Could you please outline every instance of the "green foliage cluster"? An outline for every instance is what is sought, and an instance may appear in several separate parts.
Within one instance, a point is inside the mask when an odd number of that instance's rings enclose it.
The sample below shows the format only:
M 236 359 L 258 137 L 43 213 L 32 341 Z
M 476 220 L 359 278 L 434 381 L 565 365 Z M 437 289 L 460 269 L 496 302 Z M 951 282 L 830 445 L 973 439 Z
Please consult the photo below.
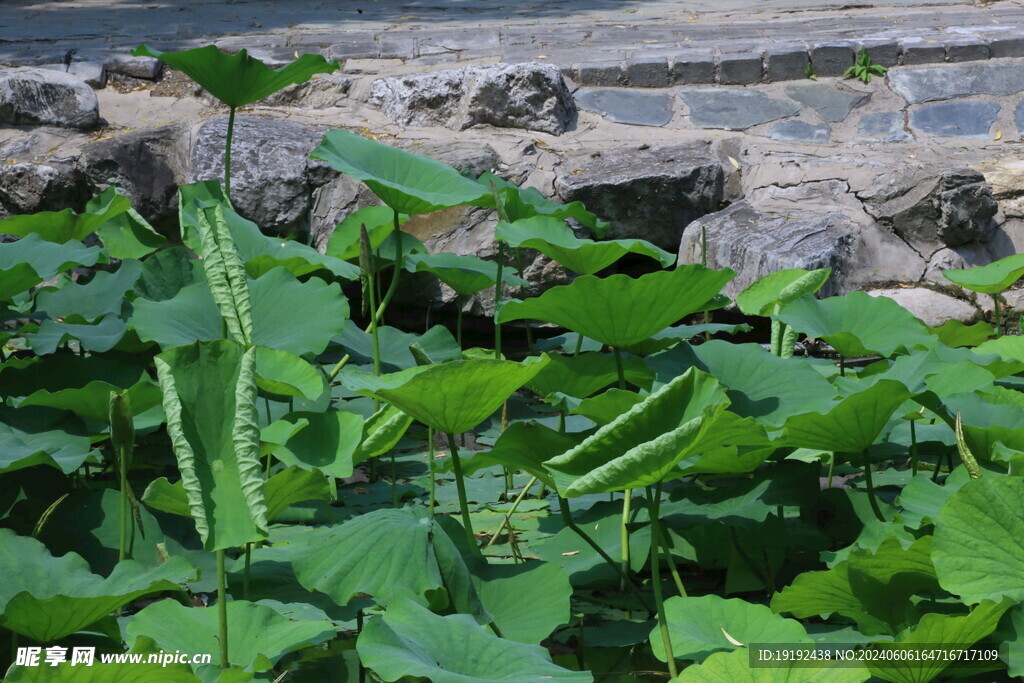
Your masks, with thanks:
M 1024 344 L 986 323 L 929 328 L 893 301 L 858 293 L 818 300 L 829 270 L 770 273 L 735 298 L 739 310 L 772 331 L 766 345 L 712 338 L 743 328 L 707 320 L 730 302 L 721 292 L 734 272 L 682 264 L 644 240 L 602 240 L 609 226 L 578 204 L 558 205 L 494 176 L 464 177 L 442 163 L 334 130 L 313 155 L 366 184 L 385 203 L 346 217 L 323 255 L 296 241 L 269 238 L 236 211 L 218 182 L 180 188 L 181 247 L 169 245 L 111 188 L 77 214 L 68 211 L 7 218 L 0 229 L 21 239 L 0 245 L 0 297 L 4 313 L 0 418 L 0 636 L 11 646 L 93 646 L 103 653 L 173 651 L 217 654 L 209 665 L 11 666 L 5 681 L 488 681 L 672 679 L 682 681 L 928 681 L 954 677 L 994 680 L 1024 675 L 1024 398 Z M 463 297 L 495 288 L 495 348 L 469 348 L 440 325 L 415 335 L 383 324 L 399 280 L 436 277 Z M 916 644 L 999 645 L 1002 656 L 969 669 L 949 659 L 875 661 L 859 667 L 751 667 L 750 648 L 777 642 L 822 654 L 855 645 L 886 652 Z M 496 261 L 429 253 L 399 227 L 409 216 L 467 203 L 498 212 Z M 525 285 L 511 258 L 523 247 L 542 252 L 578 276 L 537 296 L 507 299 L 505 291 Z M 987 267 L 947 273 L 952 281 L 995 298 L 1024 274 L 1018 256 Z M 503 357 L 501 332 L 522 334 L 534 320 L 561 326 L 565 335 L 529 341 L 525 357 Z M 628 252 L 663 267 L 640 277 L 601 274 Z M 802 337 L 826 342 L 833 358 L 794 354 Z M 365 330 L 355 326 L 344 289 L 361 293 Z M 209 57 L 181 53 L 178 68 Z M 281 78 L 250 66 L 246 78 Z

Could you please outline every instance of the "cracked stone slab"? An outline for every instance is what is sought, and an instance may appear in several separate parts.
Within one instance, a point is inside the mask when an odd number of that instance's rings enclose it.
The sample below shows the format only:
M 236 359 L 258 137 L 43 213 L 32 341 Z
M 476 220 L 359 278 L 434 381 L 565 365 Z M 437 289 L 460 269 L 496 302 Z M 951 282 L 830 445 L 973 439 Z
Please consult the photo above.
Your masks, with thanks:
M 1015 107 L 1014 120 L 1018 133 L 1024 136 L 1024 99 Z
M 888 71 L 887 77 L 894 91 L 912 104 L 944 100 L 975 95 L 1013 95 L 1024 91 L 1024 69 L 1019 62 L 1000 62 L 958 64 L 935 67 L 897 68 Z
M 690 119 L 693 124 L 702 128 L 713 128 L 731 130 L 742 130 L 752 126 L 799 114 L 799 106 L 792 102 L 771 98 L 759 91 L 740 89 L 683 88 L 676 93 L 690 109 Z
M 945 137 L 964 137 L 988 139 L 989 131 L 999 113 L 1000 105 L 995 102 L 943 102 L 926 106 L 910 113 L 910 127 L 922 132 Z
M 828 143 L 831 135 L 831 127 L 825 124 L 815 126 L 799 120 L 779 122 L 771 128 L 769 135 L 772 139 L 782 141 L 790 141 L 816 143 Z
M 840 122 L 846 119 L 854 107 L 859 106 L 869 99 L 870 95 L 851 91 L 831 83 L 806 82 L 789 85 L 784 89 L 788 96 L 805 106 L 814 109 L 825 122 Z
M 904 142 L 914 140 L 913 136 L 905 130 L 905 118 L 903 112 L 878 112 L 863 115 L 858 122 L 856 140 L 867 142 Z
M 597 113 L 613 122 L 635 125 L 660 127 L 665 125 L 671 120 L 673 113 L 672 98 L 669 94 L 640 92 L 626 89 L 580 89 L 574 96 L 577 104 L 581 109 Z

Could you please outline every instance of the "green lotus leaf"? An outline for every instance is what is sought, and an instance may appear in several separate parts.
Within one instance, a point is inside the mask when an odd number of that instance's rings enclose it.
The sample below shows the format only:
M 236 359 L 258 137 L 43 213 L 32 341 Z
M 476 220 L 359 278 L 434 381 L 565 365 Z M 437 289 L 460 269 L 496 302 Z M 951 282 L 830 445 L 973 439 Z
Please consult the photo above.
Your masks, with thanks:
M 984 266 L 964 269 L 947 269 L 942 271 L 944 276 L 952 282 L 966 289 L 980 293 L 989 294 L 997 294 L 1009 288 L 1024 275 L 1024 254 L 1014 254 Z
M 324 377 L 316 368 L 298 356 L 281 350 L 263 346 L 256 346 L 256 384 L 262 391 L 279 395 L 304 397 L 312 401 L 317 399 L 326 389 Z
M 109 577 L 103 578 L 92 573 L 87 562 L 74 552 L 55 558 L 43 544 L 32 538 L 19 536 L 9 529 L 0 529 L 0 545 L 5 549 L 0 555 L 0 563 L 5 579 L 0 589 L 0 626 L 42 643 L 49 643 L 81 630 L 142 596 L 168 591 L 180 592 L 180 584 L 195 571 L 182 557 L 173 557 L 155 569 L 131 560 L 118 563 Z
M 134 291 L 136 296 L 153 301 L 163 301 L 173 298 L 182 288 L 205 280 L 201 260 L 191 258 L 186 247 L 177 246 L 168 249 L 164 249 L 144 259 L 140 276 L 135 285 Z
M 316 469 L 310 470 L 291 466 L 271 476 L 264 484 L 263 488 L 267 506 L 267 521 L 274 522 L 290 505 L 308 500 L 329 500 L 331 491 L 326 477 Z M 163 476 L 152 481 L 146 489 L 141 500 L 152 509 L 184 517 L 191 517 L 188 498 L 181 480 L 172 484 Z
M 17 406 L 46 406 L 71 411 L 84 418 L 104 422 L 108 421 L 108 404 L 111 393 L 121 392 L 120 388 L 103 381 L 92 381 L 82 387 L 51 391 L 40 389 L 21 400 Z M 133 416 L 138 415 L 161 403 L 160 389 L 151 380 L 143 379 L 126 389 Z
M 346 261 L 358 258 L 359 250 L 360 230 L 364 225 L 369 235 L 371 250 L 379 250 L 385 239 L 392 234 L 394 227 L 394 211 L 386 206 L 367 206 L 359 209 L 347 215 L 336 227 L 329 237 L 326 249 L 326 254 Z M 409 215 L 399 214 L 399 225 L 408 221 Z
M 484 565 L 474 569 L 474 583 L 483 605 L 492 616 L 504 638 L 523 643 L 538 644 L 551 635 L 556 628 L 569 622 L 572 591 L 568 576 L 557 564 L 531 561 L 516 565 Z
M 914 646 L 921 648 L 933 647 L 937 644 L 950 651 L 969 647 L 991 634 L 996 628 L 1002 616 L 1014 604 L 1008 600 L 1000 603 L 985 600 L 965 616 L 935 613 L 925 614 L 917 625 L 899 634 L 892 645 L 881 643 L 876 646 L 884 656 L 869 663 L 868 668 L 873 675 L 894 683 L 929 683 L 948 669 L 969 674 L 972 670 L 957 666 L 955 662 L 942 656 L 920 661 L 901 660 L 897 657 L 884 658 L 885 650 L 904 650 Z
M 390 605 L 384 616 L 371 619 L 365 623 L 357 642 L 357 650 L 364 665 L 385 681 L 397 681 L 407 676 L 422 677 L 435 683 L 463 683 L 467 681 L 504 681 L 522 683 L 544 680 L 593 681 L 590 672 L 571 672 L 553 664 L 547 651 L 539 646 L 520 643 L 496 637 L 465 615 L 439 616 L 410 600 L 397 600 Z
M 584 275 L 596 273 L 610 265 L 627 253 L 632 253 L 650 257 L 665 267 L 671 266 L 676 260 L 675 256 L 644 240 L 638 239 L 626 239 L 599 241 L 578 238 L 562 219 L 539 215 L 518 220 L 512 223 L 500 222 L 496 229 L 495 238 L 506 242 L 513 248 L 530 248 L 539 251 L 571 271 Z
M 1020 503 L 1024 494 L 1024 480 L 1017 477 L 993 478 L 985 476 L 965 484 L 949 498 L 936 519 L 933 559 L 940 584 L 946 590 L 960 597 L 966 603 L 973 604 L 986 600 L 1000 601 L 1005 596 L 1017 601 L 1024 599 L 1024 515 Z
M 413 422 L 413 418 L 396 407 L 386 404 L 364 421 L 362 428 L 362 436 L 358 446 L 352 454 L 352 463 L 355 464 L 390 451 L 404 435 Z
M 266 508 L 259 457 L 260 449 L 256 419 L 255 348 L 246 349 L 234 341 L 220 340 L 183 346 L 160 354 L 155 361 L 163 395 L 169 433 L 197 529 L 207 551 L 234 547 L 265 538 L 267 534 Z
M 332 497 L 332 492 L 327 478 L 320 471 L 291 466 L 268 478 L 264 485 L 264 493 L 266 500 L 268 521 L 274 521 L 290 506 L 304 501 L 315 500 L 329 501 Z
M 638 403 L 642 401 L 644 397 L 634 392 L 612 388 L 600 394 L 582 400 L 577 407 L 569 411 L 572 414 L 577 414 L 586 417 L 599 425 L 604 425 L 608 424 L 629 410 Z
M 576 201 L 566 204 L 560 204 L 547 199 L 536 187 L 521 187 L 490 172 L 486 172 L 478 178 L 478 182 L 487 189 L 494 186 L 500 196 L 509 221 L 514 222 L 536 216 L 546 216 L 562 220 L 572 219 L 582 225 L 592 229 L 595 235 L 600 238 L 604 237 L 610 227 L 610 223 L 599 218 L 594 214 L 586 210 L 582 202 Z M 489 193 L 478 205 L 494 208 L 493 194 Z
M 95 232 L 102 242 L 108 255 L 117 259 L 139 259 L 157 250 L 167 242 L 166 238 L 160 234 L 139 214 L 130 207 L 128 210 L 115 216 L 98 227 Z
M 295 240 L 264 235 L 256 224 L 240 216 L 231 206 L 224 196 L 222 187 L 218 181 L 206 181 L 180 187 L 180 218 L 183 242 L 198 253 L 201 249 L 198 232 L 200 210 L 219 204 L 223 213 L 223 219 L 241 259 L 245 265 L 250 277 L 258 278 L 277 267 L 283 267 L 297 277 L 325 271 L 340 279 L 355 280 L 359 275 L 358 268 L 334 256 L 321 254 L 311 247 Z
M 130 200 L 117 192 L 116 188 L 110 186 L 86 204 L 84 212 L 80 214 L 68 209 L 53 212 L 47 211 L 30 214 L 14 215 L 0 221 L 0 233 L 23 237 L 34 234 L 47 241 L 62 244 L 72 241 L 81 241 L 102 225 L 115 217 L 128 211 L 131 207 Z
M 740 599 L 724 599 L 714 594 L 700 597 L 673 597 L 666 600 L 664 605 L 674 656 L 679 659 L 701 662 L 716 652 L 729 652 L 737 649 L 736 641 L 745 645 L 753 643 L 812 643 L 801 623 L 774 614 L 769 607 L 750 603 Z M 662 661 L 667 661 L 659 628 L 655 628 L 649 639 L 655 656 Z
M 903 523 L 909 528 L 920 528 L 926 525 L 934 524 L 942 507 L 963 482 L 956 484 L 952 475 L 946 481 L 944 486 L 931 481 L 931 474 L 919 473 L 911 478 L 901 490 L 897 501 L 902 509 L 901 516 Z
M 52 318 L 57 318 L 75 315 L 89 322 L 108 314 L 119 315 L 127 294 L 131 290 L 141 274 L 141 262 L 133 259 L 122 263 L 121 267 L 113 273 L 100 271 L 86 284 L 76 284 L 66 283 L 59 289 L 42 289 L 36 296 L 36 310 L 45 312 Z
M 716 271 L 697 265 L 679 267 L 670 271 L 658 271 L 634 278 L 621 274 L 602 279 L 591 275 L 581 276 L 568 285 L 551 288 L 538 297 L 525 300 L 509 300 L 501 306 L 497 320 L 502 323 L 523 319 L 534 319 L 557 324 L 613 347 L 627 347 L 649 338 L 669 325 L 692 313 L 702 310 L 735 274 L 731 269 Z
M 720 445 L 712 432 L 718 419 L 729 404 L 724 388 L 711 376 L 696 370 L 690 370 L 655 392 L 571 450 L 545 462 L 563 496 L 576 496 L 592 493 L 603 493 L 641 487 L 662 481 L 679 461 L 691 454 Z
M 288 620 L 269 607 L 237 599 L 227 604 L 227 646 L 230 663 L 260 672 L 268 670 L 286 654 L 322 643 L 336 637 L 336 631 L 332 623 L 325 620 Z M 126 639 L 131 646 L 141 637 L 149 637 L 165 651 L 179 651 L 189 653 L 219 653 L 217 609 L 186 607 L 174 601 L 164 600 L 154 603 L 137 613 L 126 627 Z M 215 665 L 198 666 L 198 673 L 203 674 L 202 669 Z
M 289 85 L 305 82 L 316 74 L 329 73 L 341 68 L 337 61 L 329 62 L 319 55 L 305 54 L 294 61 L 276 70 L 269 69 L 261 60 L 251 57 L 244 48 L 232 56 L 211 45 L 179 52 L 162 52 L 143 44 L 133 50 L 131 55 L 152 57 L 161 60 L 173 69 L 184 73 L 224 104 L 232 108 L 240 107 L 263 99 Z
M 657 333 L 650 338 L 640 343 L 631 345 L 621 349 L 638 356 L 649 356 L 665 350 L 674 346 L 680 341 L 691 339 L 700 335 L 711 335 L 719 333 L 734 334 L 751 331 L 752 327 L 746 323 L 732 324 L 701 323 L 692 325 L 680 325 L 669 327 Z M 707 310 L 711 310 L 714 306 L 706 306 Z M 728 301 L 720 301 L 724 306 Z
M 124 338 L 128 328 L 124 321 L 115 315 L 111 314 L 102 317 L 95 324 L 70 322 L 57 322 L 53 320 L 43 320 L 37 332 L 31 332 L 24 335 L 35 355 L 47 355 L 55 353 L 60 346 L 73 339 L 79 341 L 80 348 L 90 351 L 101 353 L 111 350 Z M 70 320 L 78 320 L 77 316 L 70 316 Z
M 846 663 L 826 662 L 815 662 L 815 667 L 811 668 L 796 662 L 779 663 L 769 667 L 752 667 L 750 663 L 750 651 L 744 647 L 728 652 L 720 652 L 712 655 L 702 663 L 690 666 L 684 669 L 673 683 L 862 683 L 871 677 L 865 668 L 853 667 Z
M 425 605 L 438 601 L 450 604 L 463 613 L 474 614 L 481 623 L 490 622 L 490 616 L 481 605 L 468 571 L 457 549 L 441 527 L 433 521 L 410 510 L 383 509 L 359 516 L 342 524 L 310 530 L 288 547 L 289 557 L 297 579 L 307 589 L 326 593 L 338 606 L 345 606 L 358 594 L 371 595 L 378 604 L 389 605 L 406 596 Z
M 550 362 L 526 385 L 541 396 L 545 396 L 558 392 L 577 398 L 585 398 L 616 382 L 618 378 L 617 364 L 614 356 L 595 352 L 586 352 L 571 356 L 556 354 L 550 355 Z M 627 382 L 645 389 L 650 389 L 655 374 L 636 356 L 628 355 L 622 358 L 623 373 Z
M 654 368 L 660 381 L 667 381 L 681 374 L 689 367 L 695 367 L 712 375 L 728 389 L 728 395 L 732 403 L 730 410 L 742 416 L 754 418 L 771 428 L 781 426 L 790 416 L 803 412 L 819 412 L 831 408 L 837 392 L 819 372 L 802 360 L 781 358 L 770 353 L 758 344 L 731 344 L 718 339 L 695 346 L 684 344 L 648 359 L 647 363 Z
M 931 332 L 936 335 L 944 345 L 953 348 L 978 346 L 992 338 L 995 332 L 992 326 L 984 322 L 979 322 L 972 325 L 966 325 L 957 319 L 951 319 L 937 327 L 931 328 Z
M 490 190 L 473 180 L 461 175 L 451 166 L 425 156 L 408 152 L 341 130 L 326 132 L 321 144 L 311 153 L 310 157 L 325 161 L 334 169 L 363 182 L 391 209 L 401 214 L 426 213 L 463 204 L 475 204 L 490 195 Z
M 897 409 L 911 396 L 911 392 L 901 383 L 893 380 L 881 380 L 868 388 L 849 395 L 825 413 L 814 412 L 795 415 L 786 420 L 782 439 L 788 444 L 799 447 L 849 453 L 859 453 L 871 446 Z
M 78 469 L 89 457 L 90 442 L 83 424 L 78 418 L 58 410 L 41 407 L 12 408 L 0 405 L 0 474 L 39 465 L 53 466 L 68 475 Z
M 306 470 L 318 469 L 325 474 L 339 478 L 351 476 L 353 469 L 353 457 L 362 435 L 363 418 L 356 414 L 340 411 L 330 411 L 322 413 L 304 412 L 292 412 L 280 420 L 293 425 L 290 436 L 285 443 L 278 445 L 270 451 L 285 464 L 296 466 Z M 295 429 L 302 420 L 307 426 Z
M 300 355 L 321 353 L 331 338 L 343 330 L 348 314 L 348 304 L 337 283 L 329 285 L 315 277 L 301 283 L 284 268 L 276 268 L 257 280 L 249 280 L 252 304 L 253 330 L 253 343 Z M 208 341 L 222 338 L 220 315 L 208 287 L 204 282 L 183 287 L 172 299 L 157 302 L 141 299 L 134 301 L 134 312 L 130 322 L 141 339 L 156 341 L 164 350 L 198 341 Z
M 498 360 L 481 359 L 454 361 L 437 365 L 420 366 L 394 373 L 378 376 L 347 368 L 338 377 L 346 387 L 353 391 L 389 402 L 416 419 L 442 433 L 457 434 L 470 430 L 492 415 L 515 391 L 528 382 L 548 363 L 548 356 L 527 358 L 523 363 Z
M 782 322 L 807 335 L 824 339 L 843 355 L 849 357 L 877 354 L 888 357 L 898 352 L 908 352 L 918 345 L 928 348 L 935 345 L 935 338 L 924 324 L 889 297 L 874 297 L 862 292 L 853 292 L 847 295 L 820 300 L 807 297 L 789 304 L 778 316 Z
M 948 413 L 943 418 L 951 427 L 957 413 L 961 416 L 965 440 L 972 453 L 982 460 L 989 460 L 997 444 L 1016 450 L 1024 450 L 1024 403 L 1020 392 L 1002 387 L 995 387 L 981 394 L 975 393 L 962 393 L 944 397 L 940 410 Z
M 535 422 L 514 422 L 500 435 L 491 450 L 475 452 L 463 457 L 463 473 L 468 476 L 481 469 L 497 465 L 508 467 L 511 471 L 522 470 L 536 477 L 548 487 L 554 488 L 554 481 L 543 465 L 544 461 L 563 453 L 580 443 L 576 436 L 559 433 Z M 435 463 L 435 471 L 446 472 L 452 469 L 451 458 L 444 460 L 442 464 Z
M 997 338 L 986 341 L 974 348 L 974 359 L 998 377 L 1003 377 L 1024 372 L 1024 337 L 1017 335 L 1004 335 Z M 1002 360 L 992 363 L 989 359 L 991 353 Z
M 497 280 L 497 262 L 488 261 L 472 255 L 461 255 L 448 252 L 440 252 L 435 254 L 414 254 L 406 257 L 406 268 L 413 272 L 430 272 L 462 296 L 469 296 L 481 290 L 494 286 Z M 502 273 L 502 282 L 512 287 L 522 287 L 530 284 L 516 275 L 510 268 L 505 268 Z
M 861 632 L 868 635 L 897 633 L 918 620 L 919 612 L 911 598 L 915 593 L 934 594 L 938 587 L 931 557 L 932 537 L 923 537 L 905 548 L 897 538 L 889 536 L 874 551 L 857 547 L 849 553 L 848 559 L 840 562 L 827 571 L 815 571 L 802 573 L 788 586 L 772 598 L 771 607 L 777 613 L 788 612 L 799 618 L 818 616 L 825 618 L 834 613 L 855 620 Z
M 758 279 L 736 297 L 736 304 L 745 315 L 765 316 L 771 314 L 776 306 L 785 306 L 807 295 L 817 292 L 825 283 L 831 275 L 831 267 L 810 271 L 799 269 L 788 269 L 775 272 Z
M 451 332 L 445 326 L 435 325 L 421 335 L 402 331 L 396 328 L 383 326 L 378 329 L 378 339 L 380 358 L 382 371 L 391 372 L 416 367 L 417 363 L 409 348 L 414 344 L 434 363 L 440 364 L 448 361 L 462 359 L 462 352 Z M 374 358 L 372 335 L 360 330 L 353 322 L 349 321 L 340 335 L 331 341 L 342 346 L 352 357 L 355 364 L 370 364 Z
M 22 262 L 15 264 L 8 268 L 0 269 L 0 301 L 9 301 L 17 295 L 27 291 L 32 287 L 40 283 L 43 279 L 29 263 Z
M 34 233 L 30 233 L 15 242 L 0 243 L 0 268 L 6 271 L 17 270 L 20 264 L 24 264 L 32 268 L 42 280 L 49 280 L 57 274 L 77 265 L 90 266 L 97 264 L 102 250 L 98 247 L 87 247 L 79 241 L 71 241 L 61 244 L 49 241 Z

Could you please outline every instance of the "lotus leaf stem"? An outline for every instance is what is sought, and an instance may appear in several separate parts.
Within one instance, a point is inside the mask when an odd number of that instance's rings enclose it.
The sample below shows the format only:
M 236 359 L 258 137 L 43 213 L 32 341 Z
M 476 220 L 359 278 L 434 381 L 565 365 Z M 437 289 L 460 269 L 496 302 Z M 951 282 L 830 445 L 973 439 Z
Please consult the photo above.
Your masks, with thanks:
M 248 600 L 250 599 L 250 579 L 251 557 L 252 543 L 246 543 L 244 557 L 243 584 L 243 599 Z
M 652 610 L 647 601 L 634 583 L 622 571 L 621 566 L 608 555 L 601 546 L 594 541 L 582 528 L 578 526 L 572 516 L 566 500 L 559 493 L 558 500 L 564 524 L 581 538 L 619 575 L 620 579 L 650 614 Z
M 687 593 L 681 579 L 675 559 L 671 552 L 664 529 L 659 529 L 659 538 L 662 548 L 667 559 L 667 563 L 677 589 L 678 593 L 681 597 L 687 597 Z
M 659 518 L 661 481 L 652 489 L 649 485 L 646 489 L 649 505 L 652 529 L 650 550 L 652 567 L 652 584 L 657 612 L 658 622 L 670 675 L 674 680 L 678 676 L 664 605 L 661 583 L 659 555 L 659 549 L 662 535 Z
M 916 433 L 916 420 L 910 420 L 910 435 L 911 439 L 910 452 L 912 475 L 916 475 L 918 470 L 918 451 Z
M 996 330 L 996 336 L 998 337 L 1002 335 L 1001 312 L 998 294 L 992 294 L 993 302 L 994 323 Z
M 630 571 L 630 561 L 629 532 L 628 525 L 631 513 L 632 489 L 625 489 L 624 494 L 620 530 L 621 552 L 621 576 L 624 582 L 629 575 Z M 626 585 L 622 584 L 619 589 L 624 589 Z
M 456 483 L 461 515 L 470 549 L 474 547 L 476 543 L 468 508 L 468 504 L 461 462 L 459 458 L 458 448 L 453 434 L 447 434 L 449 444 L 450 454 L 456 479 Z
M 224 179 L 225 195 L 230 203 L 231 197 L 230 185 L 231 179 L 231 150 L 236 108 L 231 106 L 229 115 L 225 142 L 224 163 Z
M 882 522 L 886 521 L 878 505 L 874 491 L 871 465 L 868 453 L 870 449 L 864 449 L 863 454 L 863 464 L 865 476 L 865 485 L 868 496 L 870 506 L 876 518 Z
M 225 561 L 225 549 L 217 549 L 216 554 L 217 588 L 217 599 L 219 626 L 219 646 L 220 668 L 225 669 L 230 668 L 228 648 L 228 629 Z

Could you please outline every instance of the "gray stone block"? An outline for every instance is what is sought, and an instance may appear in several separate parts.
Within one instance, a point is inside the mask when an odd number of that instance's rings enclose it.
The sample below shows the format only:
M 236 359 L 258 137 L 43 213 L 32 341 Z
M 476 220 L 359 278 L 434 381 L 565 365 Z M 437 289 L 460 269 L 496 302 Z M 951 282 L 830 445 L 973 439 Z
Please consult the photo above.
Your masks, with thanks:
M 866 114 L 858 121 L 857 136 L 857 141 L 876 142 L 902 142 L 914 140 L 912 136 L 904 130 L 904 114 L 900 112 L 879 112 Z
M 674 57 L 671 71 L 676 84 L 688 85 L 709 84 L 715 83 L 717 68 L 714 53 L 709 50 L 695 51 L 697 50 L 678 54 Z
M 626 61 L 625 77 L 629 85 L 637 87 L 668 87 L 670 80 L 668 64 L 666 57 L 650 56 L 638 56 Z
M 770 82 L 801 79 L 806 77 L 806 71 L 810 60 L 807 48 L 802 45 L 783 45 L 770 47 L 766 50 L 764 59 L 766 80 Z
M 902 39 L 901 44 L 901 63 L 905 65 L 914 65 L 944 62 L 946 58 L 946 49 L 942 41 L 937 39 L 914 38 L 912 39 Z
M 870 96 L 866 94 L 852 91 L 846 87 L 827 82 L 808 81 L 786 85 L 786 94 L 793 99 L 807 107 L 813 108 L 824 121 L 831 122 L 840 122 L 846 119 L 853 108 L 862 105 Z
M 991 128 L 999 112 L 1000 106 L 995 102 L 961 102 L 953 101 L 927 105 L 910 113 L 910 125 L 913 129 L 934 135 L 946 137 L 965 137 L 981 139 L 987 139 Z
M 129 54 L 119 54 L 107 58 L 104 62 L 105 69 L 109 72 L 123 75 L 152 80 L 159 78 L 163 71 L 163 62 L 155 58 L 140 56 L 133 56 Z
M 898 41 L 894 39 L 892 40 L 859 40 L 855 46 L 856 52 L 859 55 L 861 48 L 866 47 L 869 55 L 873 63 L 887 67 L 892 67 L 899 64 L 900 50 L 900 45 Z
M 993 62 L 959 64 L 909 69 L 893 69 L 888 75 L 890 85 L 895 92 L 912 104 L 979 95 L 1009 96 L 1024 92 L 1024 72 L 1014 62 Z
M 733 130 L 743 130 L 752 126 L 799 114 L 801 108 L 794 102 L 771 98 L 758 90 L 738 88 L 683 88 L 678 91 L 678 95 L 690 109 L 689 118 L 691 123 L 697 127 Z
M 967 38 L 960 40 L 955 40 L 947 41 L 946 45 L 947 49 L 947 58 L 949 62 L 961 62 L 983 60 L 988 60 L 991 56 L 990 48 L 988 44 L 979 38 Z
M 1011 58 L 1024 56 L 1024 38 L 1012 37 L 995 38 L 990 41 L 989 45 L 992 58 Z
M 841 76 L 854 63 L 854 48 L 852 43 L 846 42 L 829 42 L 812 45 L 811 60 L 816 75 L 828 77 Z
M 598 63 L 585 63 L 580 65 L 578 72 L 578 81 L 580 85 L 597 86 L 616 86 L 622 83 L 624 76 L 622 65 L 620 62 L 602 62 Z
M 419 56 L 416 52 L 416 40 L 411 37 L 402 37 L 382 35 L 378 41 L 380 50 L 379 54 L 380 58 L 385 59 L 391 58 L 406 59 Z
M 728 53 L 719 55 L 719 72 L 718 79 L 720 84 L 729 85 L 743 85 L 761 82 L 763 65 L 762 56 L 758 51 L 751 53 Z
M 614 122 L 627 124 L 659 127 L 665 125 L 671 120 L 673 113 L 673 99 L 669 94 L 638 91 L 634 89 L 601 89 L 597 90 L 583 88 L 573 95 L 578 107 L 583 110 L 595 112 Z
M 380 47 L 374 36 L 364 34 L 345 39 L 339 42 L 331 44 L 328 49 L 329 56 L 333 59 L 345 59 L 376 58 L 380 55 Z
M 774 140 L 819 143 L 826 143 L 830 140 L 831 127 L 826 124 L 815 126 L 799 120 L 779 122 L 770 129 L 770 137 Z

